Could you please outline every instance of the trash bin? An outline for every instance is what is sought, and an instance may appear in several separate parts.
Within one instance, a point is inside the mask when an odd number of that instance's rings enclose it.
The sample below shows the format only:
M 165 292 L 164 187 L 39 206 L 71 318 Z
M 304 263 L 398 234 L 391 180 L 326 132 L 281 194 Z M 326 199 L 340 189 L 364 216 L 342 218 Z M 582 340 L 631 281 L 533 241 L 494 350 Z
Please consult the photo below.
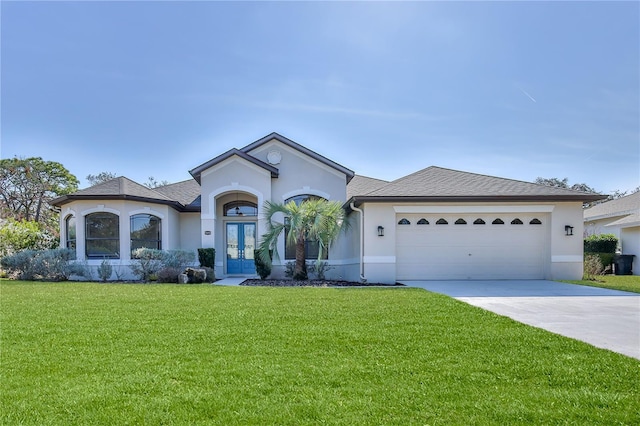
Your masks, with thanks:
M 634 255 L 622 255 L 616 255 L 614 261 L 615 271 L 615 275 L 632 275 L 632 267 L 633 259 Z

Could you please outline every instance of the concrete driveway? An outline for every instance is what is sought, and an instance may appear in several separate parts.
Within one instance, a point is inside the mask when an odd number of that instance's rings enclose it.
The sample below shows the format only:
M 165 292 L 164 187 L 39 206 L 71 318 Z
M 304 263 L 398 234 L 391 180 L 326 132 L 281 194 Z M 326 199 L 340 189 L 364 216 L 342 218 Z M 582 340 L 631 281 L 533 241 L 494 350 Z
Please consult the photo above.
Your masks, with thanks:
M 503 281 L 402 281 L 401 284 L 451 296 L 467 303 L 513 319 L 517 321 L 589 343 L 597 347 L 608 349 L 640 360 L 640 294 L 541 280 Z

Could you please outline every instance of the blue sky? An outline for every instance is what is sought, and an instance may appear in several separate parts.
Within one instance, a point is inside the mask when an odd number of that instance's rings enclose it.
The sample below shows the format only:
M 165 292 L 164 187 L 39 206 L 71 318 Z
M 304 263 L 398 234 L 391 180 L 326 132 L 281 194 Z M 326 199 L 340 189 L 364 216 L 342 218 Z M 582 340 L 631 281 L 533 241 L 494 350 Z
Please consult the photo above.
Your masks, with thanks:
M 599 191 L 628 190 L 640 185 L 640 8 L 638 2 L 221 2 L 0 2 L 1 10 L 1 158 L 38 156 L 60 162 L 86 186 L 86 175 L 107 171 L 145 183 L 148 177 L 175 182 L 191 178 L 187 171 L 231 148 L 241 147 L 275 131 L 363 175 L 392 180 L 432 165 L 528 181 L 541 177 L 569 178 L 570 183 L 586 183 Z

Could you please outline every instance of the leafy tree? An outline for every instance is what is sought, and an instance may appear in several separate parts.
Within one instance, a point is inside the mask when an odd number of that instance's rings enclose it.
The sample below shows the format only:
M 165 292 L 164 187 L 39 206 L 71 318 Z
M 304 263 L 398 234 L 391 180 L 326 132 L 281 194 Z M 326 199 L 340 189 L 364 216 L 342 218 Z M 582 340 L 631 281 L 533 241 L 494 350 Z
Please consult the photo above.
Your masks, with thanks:
M 46 229 L 43 225 L 33 221 L 17 221 L 11 218 L 7 220 L 0 220 L 0 257 L 7 256 L 25 250 L 43 250 L 57 247 L 59 242 L 57 237 Z
M 113 179 L 117 177 L 114 173 L 103 171 L 105 172 L 101 172 L 96 175 L 89 174 L 86 178 L 89 183 L 90 187 Z
M 157 181 L 154 177 L 150 176 L 147 182 L 143 184 L 145 186 L 151 189 L 170 184 L 169 183 L 169 182 L 165 180 L 161 181 Z
M 546 178 L 538 177 L 535 181 L 536 184 L 575 190 L 585 192 L 598 194 L 600 193 L 593 188 L 584 183 L 577 183 L 569 186 L 568 178 L 561 179 L 555 178 Z
M 48 204 L 52 199 L 77 191 L 79 180 L 67 170 L 62 164 L 51 161 L 46 161 L 39 157 L 24 158 L 16 158 L 0 160 L 0 207 L 2 211 L 2 217 L 9 217 L 19 220 L 33 221 L 49 225 L 56 215 L 54 209 Z
M 320 245 L 319 254 L 328 249 L 333 242 L 338 238 L 340 232 L 346 224 L 345 212 L 340 203 L 335 201 L 329 201 L 322 199 L 308 199 L 298 204 L 294 200 L 286 204 L 265 202 L 265 216 L 267 220 L 267 231 L 263 236 L 258 250 L 262 261 L 267 264 L 271 265 L 271 253 L 278 259 L 277 244 L 278 237 L 287 229 L 287 244 L 295 244 L 296 258 L 293 279 L 303 280 L 308 278 L 305 255 L 305 240 L 316 240 Z M 277 221 L 275 217 L 279 212 L 287 219 L 282 222 Z

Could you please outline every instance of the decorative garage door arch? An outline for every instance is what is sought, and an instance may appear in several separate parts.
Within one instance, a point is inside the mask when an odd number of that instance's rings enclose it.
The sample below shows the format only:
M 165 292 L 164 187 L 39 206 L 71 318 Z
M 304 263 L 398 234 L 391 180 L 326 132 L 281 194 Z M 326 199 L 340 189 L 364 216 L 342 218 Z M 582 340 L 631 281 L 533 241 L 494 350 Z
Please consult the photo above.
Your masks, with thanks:
M 533 213 L 501 213 L 474 213 L 396 214 L 396 272 L 398 280 L 487 279 L 542 279 L 546 277 L 549 241 L 549 215 L 541 212 Z

